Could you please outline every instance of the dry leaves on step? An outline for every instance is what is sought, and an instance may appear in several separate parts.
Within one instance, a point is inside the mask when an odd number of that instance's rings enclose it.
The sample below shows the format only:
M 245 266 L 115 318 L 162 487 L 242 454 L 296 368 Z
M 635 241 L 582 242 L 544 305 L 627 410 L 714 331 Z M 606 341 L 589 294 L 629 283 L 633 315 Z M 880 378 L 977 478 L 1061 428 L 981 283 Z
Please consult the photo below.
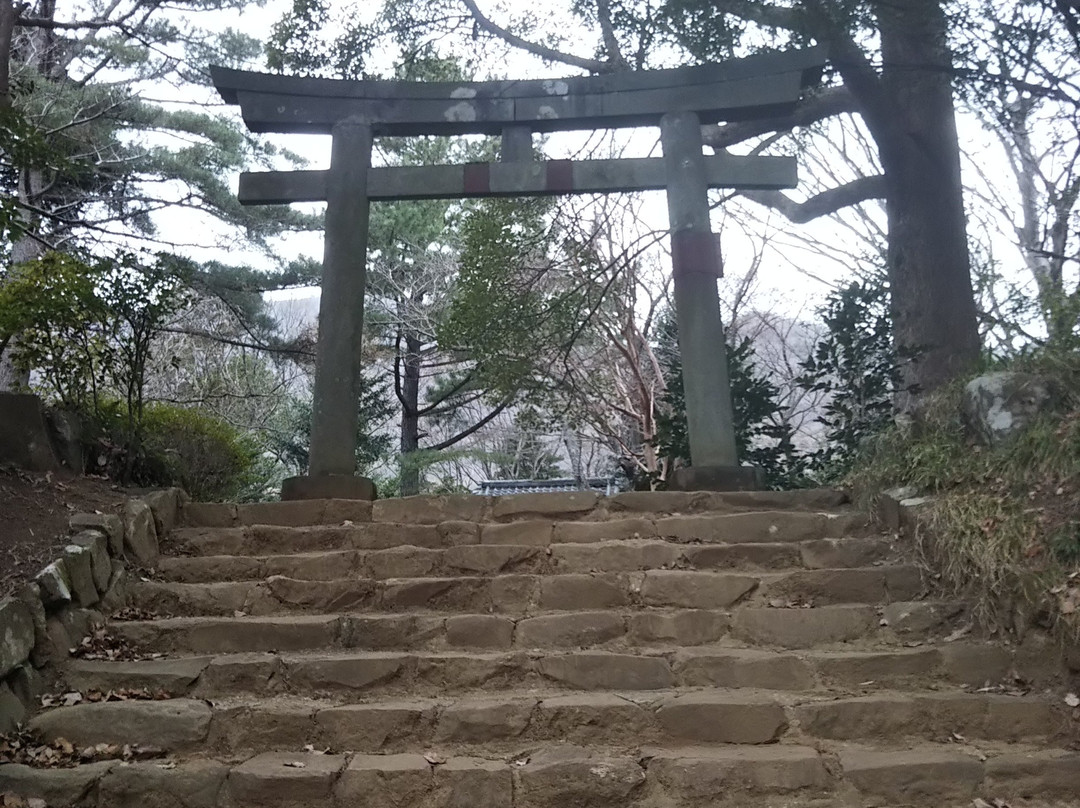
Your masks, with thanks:
M 89 636 L 83 639 L 79 646 L 72 650 L 72 654 L 77 658 L 94 661 L 142 661 L 163 658 L 165 654 L 155 653 L 143 653 L 135 650 L 124 640 L 113 635 L 106 628 L 98 628 Z
M 973 801 L 972 808 L 1010 808 L 1009 804 L 1003 799 L 999 798 L 995 799 L 991 802 L 988 802 L 980 798 L 977 798 Z
M 135 761 L 161 757 L 165 754 L 163 750 L 153 747 L 130 744 L 121 745 L 104 743 L 79 749 L 65 739 L 59 738 L 47 743 L 30 733 L 24 732 L 0 736 L 0 764 L 13 763 L 26 765 L 36 768 L 69 768 L 79 764 L 108 760 Z
M 425 760 L 431 765 L 442 765 L 447 762 L 445 757 L 433 752 L 429 752 L 424 755 Z
M 282 764 L 285 767 L 291 768 L 302 769 L 306 768 L 307 764 L 303 762 L 297 761 L 287 761 Z
M 150 700 L 159 701 L 168 700 L 173 697 L 166 691 L 162 689 L 155 691 L 147 689 L 121 689 L 105 691 L 92 689 L 85 692 L 73 691 L 57 694 L 49 694 L 42 696 L 40 700 L 41 706 L 45 708 L 56 707 L 71 707 L 85 702 L 90 703 L 128 701 L 146 701 Z
M 141 621 L 159 619 L 162 615 L 146 609 L 129 606 L 119 609 L 112 614 L 110 619 L 117 621 Z
M 1065 697 L 1065 701 L 1066 705 L 1072 708 L 1080 707 L 1080 696 L 1074 693 L 1069 692 Z

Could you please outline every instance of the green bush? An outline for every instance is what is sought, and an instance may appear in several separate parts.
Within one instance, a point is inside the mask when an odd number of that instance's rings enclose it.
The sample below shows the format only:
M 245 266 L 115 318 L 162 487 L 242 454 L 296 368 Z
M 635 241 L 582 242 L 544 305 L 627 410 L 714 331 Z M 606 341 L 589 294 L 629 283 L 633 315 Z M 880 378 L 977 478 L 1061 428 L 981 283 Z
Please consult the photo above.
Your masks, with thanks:
M 149 405 L 144 411 L 141 459 L 136 475 L 144 485 L 163 486 L 176 485 L 184 488 L 195 500 L 216 501 L 233 499 L 255 482 L 260 450 L 251 438 L 226 422 L 203 411 L 158 403 Z

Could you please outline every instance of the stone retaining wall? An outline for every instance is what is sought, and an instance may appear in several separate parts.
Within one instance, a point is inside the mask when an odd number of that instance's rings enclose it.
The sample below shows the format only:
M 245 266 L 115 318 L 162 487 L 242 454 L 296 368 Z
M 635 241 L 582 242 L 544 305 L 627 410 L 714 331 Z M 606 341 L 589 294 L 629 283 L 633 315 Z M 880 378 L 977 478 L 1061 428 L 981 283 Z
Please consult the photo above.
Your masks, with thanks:
M 39 698 L 50 686 L 56 665 L 66 659 L 83 639 L 104 623 L 106 615 L 126 606 L 129 569 L 154 566 L 158 558 L 158 539 L 174 527 L 187 495 L 178 489 L 165 489 L 127 500 L 120 514 L 82 513 L 73 515 L 69 522 L 71 537 L 61 557 L 53 561 L 13 595 L 0 600 L 0 734 L 14 730 L 37 706 Z

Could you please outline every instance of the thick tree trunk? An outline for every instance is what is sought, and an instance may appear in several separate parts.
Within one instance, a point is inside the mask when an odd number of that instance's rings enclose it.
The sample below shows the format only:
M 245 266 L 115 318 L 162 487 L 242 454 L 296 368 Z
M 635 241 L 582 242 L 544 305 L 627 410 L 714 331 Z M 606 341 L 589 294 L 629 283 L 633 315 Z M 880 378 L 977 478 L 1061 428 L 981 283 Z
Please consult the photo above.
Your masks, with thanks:
M 894 321 L 894 339 L 903 363 L 903 389 L 898 403 L 902 412 L 916 409 L 921 396 L 971 369 L 979 359 L 980 345 L 970 268 L 960 169 L 960 155 L 953 102 L 951 57 L 946 40 L 946 19 L 939 0 L 909 0 L 905 3 L 876 3 L 882 44 L 882 97 L 875 106 L 888 113 L 866 117 L 879 146 L 886 180 L 886 207 L 889 229 L 888 266 Z
M 401 495 L 406 496 L 420 494 L 420 469 L 415 456 L 419 446 L 419 386 L 421 366 L 420 352 L 422 344 L 414 335 L 410 334 L 405 337 L 406 348 L 401 388 L 402 410 L 400 438 L 401 461 L 400 466 L 400 479 Z

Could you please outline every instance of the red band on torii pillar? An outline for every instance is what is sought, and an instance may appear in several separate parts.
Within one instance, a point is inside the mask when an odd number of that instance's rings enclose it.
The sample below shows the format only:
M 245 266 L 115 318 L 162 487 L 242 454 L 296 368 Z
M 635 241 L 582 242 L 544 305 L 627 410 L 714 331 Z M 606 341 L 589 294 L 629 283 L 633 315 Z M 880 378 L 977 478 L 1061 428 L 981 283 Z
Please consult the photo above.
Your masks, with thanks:
M 710 232 L 690 231 L 685 230 L 671 233 L 673 275 L 705 274 L 718 278 L 723 277 L 723 264 L 720 251 L 719 241 L 716 235 Z
M 465 164 L 463 175 L 464 192 L 467 194 L 485 194 L 489 193 L 491 189 L 490 176 L 490 164 L 485 163 L 473 163 Z
M 551 160 L 546 162 L 546 190 L 562 194 L 574 191 L 573 172 L 573 164 L 571 160 Z

